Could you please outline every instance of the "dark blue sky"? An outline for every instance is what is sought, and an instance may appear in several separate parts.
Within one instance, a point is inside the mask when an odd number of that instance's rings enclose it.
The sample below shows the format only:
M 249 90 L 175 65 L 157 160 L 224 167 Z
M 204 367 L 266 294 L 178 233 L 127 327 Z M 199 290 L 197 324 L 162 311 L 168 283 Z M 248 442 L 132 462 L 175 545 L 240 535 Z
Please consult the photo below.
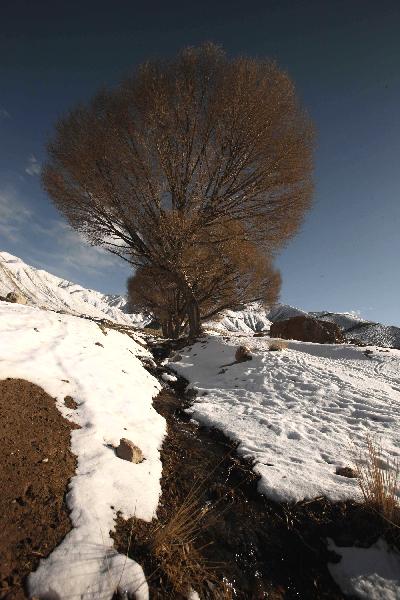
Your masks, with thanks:
M 61 1 L 3 0 L 1 7 L 0 44 L 0 248 L 21 256 L 24 260 L 85 285 L 109 292 L 123 292 L 128 271 L 124 265 L 95 249 L 86 248 L 67 227 L 40 187 L 39 175 L 45 144 L 56 118 L 77 102 L 87 100 L 102 84 L 114 84 L 147 57 L 174 54 L 179 48 L 209 40 L 222 44 L 230 55 L 241 53 L 258 56 L 272 56 L 292 75 L 301 97 L 316 124 L 318 135 L 315 168 L 315 203 L 300 232 L 278 259 L 283 276 L 282 301 L 311 310 L 359 311 L 366 318 L 400 325 L 400 33 L 400 1 L 283 0 L 256 2 L 158 2 L 69 0 Z

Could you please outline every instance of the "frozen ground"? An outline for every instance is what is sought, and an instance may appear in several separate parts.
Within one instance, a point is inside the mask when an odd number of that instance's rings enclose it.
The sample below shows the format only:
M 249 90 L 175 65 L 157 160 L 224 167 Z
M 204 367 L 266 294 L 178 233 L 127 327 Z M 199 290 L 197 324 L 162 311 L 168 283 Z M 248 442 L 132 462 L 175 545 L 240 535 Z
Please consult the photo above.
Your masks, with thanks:
M 364 448 L 367 433 L 378 436 L 385 450 L 395 459 L 400 455 L 400 426 L 398 416 L 400 408 L 400 350 L 380 351 L 375 347 L 371 356 L 365 356 L 361 347 L 288 342 L 288 348 L 280 352 L 267 351 L 269 339 L 232 335 L 224 338 L 211 336 L 181 352 L 183 360 L 169 365 L 190 381 L 190 385 L 198 390 L 196 401 L 190 411 L 194 419 L 222 430 L 231 438 L 240 442 L 238 452 L 255 461 L 254 470 L 260 474 L 259 491 L 275 500 L 296 501 L 324 495 L 333 500 L 361 497 L 356 481 L 336 474 L 336 467 L 351 465 L 354 454 L 353 447 Z M 342 558 L 338 564 L 330 566 L 331 574 L 345 593 L 361 599 L 382 600 L 400 600 L 400 555 L 390 552 L 383 541 L 369 549 L 332 547 Z M 246 344 L 253 351 L 253 360 L 233 365 L 236 346 Z
M 364 600 L 400 600 L 400 555 L 390 552 L 388 547 L 384 540 L 380 540 L 370 548 L 353 548 L 337 547 L 330 539 L 329 548 L 342 557 L 339 563 L 329 565 L 330 573 L 344 593 Z
M 352 346 L 324 345 L 288 341 L 288 349 L 281 352 L 268 352 L 268 338 L 210 336 L 205 340 L 183 351 L 183 360 L 170 365 L 191 382 L 199 392 L 191 412 L 194 418 L 206 424 L 220 428 L 231 438 L 240 442 L 239 453 L 256 461 L 255 469 L 261 476 L 259 487 L 261 492 L 276 500 L 294 501 L 325 495 L 333 500 L 357 497 L 359 493 L 356 481 L 335 474 L 336 467 L 349 465 L 351 461 L 351 446 L 364 447 L 367 432 L 378 436 L 391 457 L 400 456 L 400 351 L 379 352 L 376 348 L 370 358 L 364 355 L 362 348 Z M 239 364 L 228 364 L 234 361 L 235 349 L 240 343 L 250 347 L 253 353 L 253 360 Z
M 79 424 L 82 428 L 72 431 L 71 447 L 78 460 L 77 472 L 71 481 L 67 498 L 73 529 L 48 559 L 42 560 L 37 571 L 30 576 L 28 581 L 30 594 L 39 598 L 110 599 L 116 587 L 125 590 L 140 600 L 148 599 L 148 590 L 141 567 L 133 561 L 116 553 L 109 532 L 114 526 L 116 512 L 150 521 L 155 514 L 160 494 L 161 465 L 159 451 L 166 431 L 165 420 L 152 408 L 152 399 L 161 386 L 143 367 L 138 357 L 148 352 L 127 336 L 112 330 L 105 335 L 94 322 L 29 307 L 0 302 L 0 378 L 23 378 L 40 386 L 56 400 L 57 406 L 63 415 Z M 145 460 L 138 465 L 117 458 L 113 448 L 123 437 L 130 439 L 144 452 Z M 77 411 L 72 411 L 65 406 L 63 400 L 69 394 L 78 404 Z

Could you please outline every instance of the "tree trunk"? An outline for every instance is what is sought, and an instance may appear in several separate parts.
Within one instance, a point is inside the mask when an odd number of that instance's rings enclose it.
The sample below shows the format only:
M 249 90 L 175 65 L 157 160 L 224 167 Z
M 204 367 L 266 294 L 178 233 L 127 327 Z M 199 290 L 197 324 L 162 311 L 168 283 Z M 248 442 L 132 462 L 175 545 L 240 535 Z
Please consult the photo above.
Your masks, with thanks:
M 192 289 L 185 279 L 182 275 L 178 274 L 174 277 L 180 291 L 185 299 L 186 303 L 186 307 L 184 310 L 188 318 L 189 338 L 193 340 L 201 334 L 201 328 L 200 309 L 198 301 Z
M 199 305 L 195 297 L 192 295 L 188 303 L 188 308 L 187 310 L 188 314 L 189 336 L 190 339 L 194 339 L 199 336 L 201 332 L 201 328 L 200 313 Z
M 175 331 L 173 325 L 172 319 L 170 318 L 167 323 L 168 338 L 172 339 L 175 338 Z
M 168 325 L 167 321 L 163 321 L 161 324 L 163 337 L 166 338 L 168 338 Z

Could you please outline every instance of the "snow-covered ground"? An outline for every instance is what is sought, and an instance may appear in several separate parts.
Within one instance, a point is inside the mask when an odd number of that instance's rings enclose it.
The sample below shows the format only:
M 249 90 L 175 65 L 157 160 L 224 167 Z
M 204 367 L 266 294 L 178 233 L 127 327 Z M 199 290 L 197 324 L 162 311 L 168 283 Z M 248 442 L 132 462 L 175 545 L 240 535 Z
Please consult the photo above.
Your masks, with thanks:
M 337 563 L 328 565 L 333 578 L 345 594 L 365 600 L 400 600 L 400 556 L 396 553 L 392 552 L 384 540 L 380 539 L 371 548 L 345 547 L 338 547 L 329 539 L 329 548 L 339 555 L 342 559 Z
M 389 455 L 396 460 L 400 454 L 400 350 L 382 351 L 374 347 L 372 355 L 366 356 L 360 347 L 288 342 L 288 348 L 282 351 L 268 351 L 269 338 L 245 337 L 237 334 L 226 337 L 209 336 L 191 347 L 180 351 L 183 360 L 169 363 L 171 367 L 186 378 L 199 393 L 191 410 L 192 417 L 203 424 L 221 429 L 228 437 L 239 442 L 238 453 L 255 461 L 254 469 L 260 476 L 259 491 L 275 500 L 295 501 L 324 495 L 333 500 L 352 498 L 361 499 L 357 481 L 336 474 L 337 467 L 350 466 L 354 459 L 354 448 L 363 449 L 367 434 L 376 435 Z M 371 549 L 353 548 L 336 548 L 331 541 L 330 546 L 342 557 L 339 563 L 330 565 L 331 574 L 345 593 L 361 599 L 382 600 L 400 600 L 400 557 L 381 541 Z M 248 346 L 253 354 L 252 361 L 234 364 L 235 350 L 240 343 Z
M 35 597 L 50 598 L 110 599 L 117 586 L 142 600 L 148 599 L 148 591 L 141 566 L 115 552 L 109 533 L 113 528 L 117 510 L 127 517 L 134 516 L 149 521 L 155 515 L 160 493 L 161 464 L 159 452 L 166 430 L 165 420 L 152 408 L 152 398 L 160 389 L 159 382 L 145 370 L 137 357 L 149 353 L 131 338 L 113 330 L 108 330 L 106 336 L 95 323 L 84 319 L 0 301 L 0 378 L 23 378 L 40 386 L 55 399 L 61 414 L 81 425 L 71 434 L 71 448 L 78 460 L 77 472 L 71 481 L 67 498 L 73 528 L 63 541 L 28 579 L 29 592 Z M 142 449 L 145 459 L 141 464 L 135 464 L 119 459 L 113 449 L 121 438 L 128 438 Z M 75 412 L 67 408 L 62 400 L 69 394 L 79 405 Z
M 88 289 L 26 264 L 21 259 L 6 252 L 0 252 L 0 297 L 12 291 L 20 291 L 28 300 L 28 304 L 76 315 L 85 315 L 98 318 L 106 318 L 115 322 L 142 327 L 151 320 L 140 314 L 130 313 L 126 296 L 103 294 L 97 291 Z M 257 331 L 268 331 L 271 323 L 299 315 L 310 315 L 320 319 L 335 322 L 343 329 L 346 338 L 355 339 L 367 344 L 374 344 L 386 347 L 400 348 L 400 328 L 367 321 L 352 313 L 313 312 L 309 313 L 289 305 L 279 304 L 269 309 L 255 303 L 240 310 L 228 310 L 223 312 L 219 319 L 213 321 L 207 324 L 214 330 L 225 332 L 241 332 L 245 334 Z
M 0 252 L 0 295 L 6 296 L 8 292 L 15 291 L 21 292 L 27 299 L 29 304 L 49 309 L 61 311 L 76 315 L 85 315 L 97 318 L 104 318 L 127 325 L 143 326 L 144 320 L 141 314 L 127 314 L 127 300 L 123 296 L 103 294 L 94 290 L 87 289 L 79 285 L 60 278 L 43 270 L 37 269 L 24 263 L 21 259 L 6 252 Z
M 182 352 L 183 360 L 170 365 L 190 381 L 199 392 L 191 411 L 194 418 L 208 425 L 218 427 L 231 438 L 240 442 L 239 453 L 256 461 L 255 471 L 260 474 L 259 490 L 275 500 L 295 501 L 322 495 L 337 500 L 358 496 L 359 490 L 355 481 L 335 474 L 337 467 L 350 465 L 352 458 L 352 446 L 363 447 L 368 433 L 378 436 L 391 457 L 400 456 L 400 350 L 381 352 L 376 348 L 371 356 L 366 356 L 361 348 L 350 346 L 288 342 L 288 348 L 280 352 L 268 351 L 269 338 L 236 337 L 224 338 L 211 336 Z M 233 365 L 236 346 L 244 344 L 252 349 L 253 360 Z

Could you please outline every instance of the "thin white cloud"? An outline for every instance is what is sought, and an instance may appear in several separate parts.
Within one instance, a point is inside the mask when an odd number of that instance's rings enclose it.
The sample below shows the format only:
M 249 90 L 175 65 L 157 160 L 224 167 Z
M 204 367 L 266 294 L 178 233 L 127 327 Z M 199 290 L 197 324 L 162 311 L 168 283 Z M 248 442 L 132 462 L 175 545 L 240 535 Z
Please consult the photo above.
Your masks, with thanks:
M 25 171 L 28 175 L 33 176 L 39 175 L 41 172 L 41 165 L 38 161 L 36 157 L 32 154 L 28 159 L 28 163 L 25 169 Z
M 87 243 L 81 235 L 64 222 L 56 220 L 51 220 L 45 228 L 40 224 L 35 224 L 34 228 L 36 232 L 51 238 L 57 248 L 53 257 L 58 263 L 76 270 L 86 269 L 92 271 L 101 272 L 103 268 L 111 267 L 117 263 L 118 259 L 114 258 L 111 254 L 102 248 L 91 246 Z
M 14 189 L 10 188 L 0 190 L 0 235 L 7 240 L 15 243 L 22 239 L 24 226 L 28 223 L 31 218 L 32 214 L 30 210 L 19 198 Z
M 105 270 L 114 268 L 121 264 L 120 260 L 102 248 L 90 246 L 83 237 L 63 221 L 55 219 L 48 219 L 40 220 L 25 202 L 18 195 L 14 189 L 0 190 L 0 250 L 7 250 L 3 243 L 12 244 L 14 253 L 20 252 L 23 257 L 29 256 L 32 261 L 55 274 L 73 281 L 78 275 L 81 279 L 84 273 L 92 275 L 102 275 Z
M 12 117 L 11 116 L 9 112 L 5 109 L 1 107 L 0 108 L 0 120 L 4 119 L 8 119 Z

